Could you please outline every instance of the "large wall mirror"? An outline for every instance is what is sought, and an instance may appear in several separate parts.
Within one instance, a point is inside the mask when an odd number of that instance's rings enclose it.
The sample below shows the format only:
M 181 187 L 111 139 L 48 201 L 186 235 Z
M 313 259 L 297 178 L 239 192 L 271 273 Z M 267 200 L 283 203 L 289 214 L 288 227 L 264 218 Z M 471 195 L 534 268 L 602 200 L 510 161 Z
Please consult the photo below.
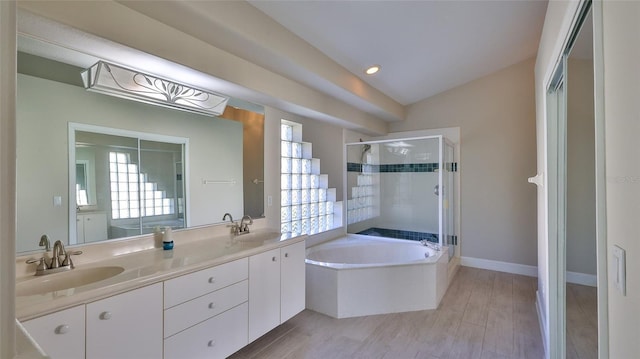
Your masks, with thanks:
M 263 160 L 264 108 L 232 97 L 222 115 L 214 117 L 129 100 L 86 91 L 79 73 L 102 59 L 92 54 L 58 46 L 29 36 L 20 35 L 18 41 L 17 118 L 17 252 L 37 251 L 40 236 L 46 234 L 53 240 L 61 240 L 68 245 L 88 243 L 149 233 L 159 227 L 185 228 L 222 222 L 223 213 L 230 212 L 235 219 L 247 214 L 255 218 L 264 216 Z M 145 64 L 121 64 L 143 69 Z

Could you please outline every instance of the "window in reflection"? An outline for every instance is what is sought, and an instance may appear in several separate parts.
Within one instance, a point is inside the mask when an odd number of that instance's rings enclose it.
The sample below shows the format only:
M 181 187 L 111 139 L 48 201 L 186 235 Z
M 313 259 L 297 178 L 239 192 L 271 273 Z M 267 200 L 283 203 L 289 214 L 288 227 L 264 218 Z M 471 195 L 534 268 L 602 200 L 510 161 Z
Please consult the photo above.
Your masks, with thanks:
M 167 192 L 158 188 L 158 183 L 149 179 L 145 173 L 140 173 L 138 165 L 130 162 L 130 157 L 128 153 L 110 152 L 109 156 L 110 162 L 110 176 L 112 211 L 112 218 L 116 219 L 137 218 L 141 216 L 168 215 L 175 214 L 175 204 L 176 198 L 167 198 Z
M 71 243 L 84 243 L 107 238 L 118 238 L 150 233 L 158 227 L 171 227 L 175 229 L 185 227 L 184 156 L 187 139 L 175 137 L 161 136 L 145 133 L 73 124 L 75 141 L 75 160 L 70 160 L 77 164 L 87 160 L 86 170 L 76 165 L 76 181 L 75 202 L 78 203 L 76 241 Z M 99 231 L 87 231 L 96 221 L 85 220 L 86 215 L 101 216 L 100 223 L 105 223 Z M 90 202 L 93 191 L 97 200 L 89 205 L 83 204 Z M 93 188 L 90 194 L 85 188 Z

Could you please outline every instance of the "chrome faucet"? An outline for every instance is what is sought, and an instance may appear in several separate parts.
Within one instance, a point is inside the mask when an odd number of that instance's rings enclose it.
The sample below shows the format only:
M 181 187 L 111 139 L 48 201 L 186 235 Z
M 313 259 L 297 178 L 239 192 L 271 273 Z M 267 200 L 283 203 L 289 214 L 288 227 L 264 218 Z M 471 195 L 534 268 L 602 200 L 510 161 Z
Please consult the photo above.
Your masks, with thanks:
M 253 224 L 253 222 L 252 218 L 248 215 L 244 215 L 241 220 L 240 222 L 239 229 L 239 234 L 245 234 L 250 232 L 248 226 Z M 249 223 L 245 223 L 245 219 L 246 220 L 248 219 Z
M 234 223 L 233 218 L 231 214 L 229 213 L 225 213 L 222 219 L 224 222 L 227 218 L 228 217 L 229 219 L 231 224 L 226 226 L 231 228 L 231 233 L 234 235 L 238 235 L 240 231 L 240 229 L 239 225 L 235 222 Z
M 69 252 L 65 250 L 64 245 L 59 239 L 54 244 L 52 257 L 49 263 L 47 263 L 46 255 L 50 248 L 50 243 L 47 236 L 43 235 L 40 240 L 40 246 L 44 246 L 46 250 L 45 254 L 40 259 L 30 258 L 26 261 L 27 264 L 38 263 L 35 275 L 37 276 L 55 273 L 63 271 L 70 270 L 75 268 L 71 259 L 71 255 L 77 255 L 82 254 L 82 251 Z
M 234 223 L 232 215 L 229 213 L 225 213 L 222 219 L 224 221 L 229 217 L 230 222 L 233 223 Z
M 435 243 L 430 242 L 427 240 L 421 240 L 420 242 L 422 245 L 432 249 L 436 251 L 440 251 L 441 249 L 440 245 Z
M 51 250 L 50 246 L 50 242 L 48 236 L 45 234 L 41 236 L 39 244 L 40 247 L 45 247 L 45 251 L 48 252 Z
M 62 255 L 66 256 L 66 252 L 63 243 L 59 240 L 57 240 L 54 244 L 52 257 L 51 262 L 49 269 L 55 269 L 60 267 L 60 256 L 63 256 Z

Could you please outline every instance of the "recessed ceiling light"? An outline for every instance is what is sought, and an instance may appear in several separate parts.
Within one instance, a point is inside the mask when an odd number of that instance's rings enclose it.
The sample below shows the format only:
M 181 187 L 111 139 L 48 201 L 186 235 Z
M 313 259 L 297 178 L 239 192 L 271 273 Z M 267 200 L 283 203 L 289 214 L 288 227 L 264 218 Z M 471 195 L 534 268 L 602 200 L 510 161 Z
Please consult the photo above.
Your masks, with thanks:
M 365 70 L 365 72 L 367 75 L 371 75 L 375 74 L 380 71 L 381 67 L 380 65 L 373 65 Z

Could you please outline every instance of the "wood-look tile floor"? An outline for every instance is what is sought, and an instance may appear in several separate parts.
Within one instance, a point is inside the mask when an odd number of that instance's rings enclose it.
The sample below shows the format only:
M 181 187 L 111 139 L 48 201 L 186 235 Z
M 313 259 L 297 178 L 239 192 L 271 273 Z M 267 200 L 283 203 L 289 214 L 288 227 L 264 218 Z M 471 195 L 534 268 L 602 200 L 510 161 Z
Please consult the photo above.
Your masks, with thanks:
M 597 316 L 597 288 L 573 284 L 567 284 L 566 293 L 567 302 L 566 305 L 566 327 L 567 331 L 566 336 L 566 359 L 589 359 L 598 357 L 597 336 L 598 331 Z
M 432 310 L 342 319 L 336 319 L 308 310 L 304 311 L 235 354 L 230 358 L 332 358 L 429 358 L 478 358 L 489 359 L 512 358 L 543 358 L 544 353 L 535 304 L 536 278 L 466 267 L 460 267 L 438 309 Z

